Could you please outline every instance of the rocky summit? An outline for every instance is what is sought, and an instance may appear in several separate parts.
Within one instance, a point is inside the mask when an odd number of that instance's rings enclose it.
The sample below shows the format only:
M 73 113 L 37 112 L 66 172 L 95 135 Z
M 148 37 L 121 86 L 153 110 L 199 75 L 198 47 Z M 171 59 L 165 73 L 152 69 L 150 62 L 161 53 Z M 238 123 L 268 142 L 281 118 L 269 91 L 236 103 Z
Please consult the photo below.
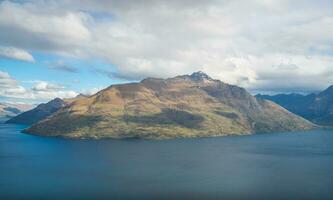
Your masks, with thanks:
M 166 79 L 152 78 L 147 78 L 137 83 L 114 85 L 100 91 L 92 96 L 80 98 L 68 104 L 52 115 L 28 128 L 25 132 L 38 135 L 49 136 L 60 136 L 72 138 L 136 138 L 155 139 L 220 136 L 229 135 L 244 135 L 258 133 L 264 133 L 303 130 L 314 128 L 313 124 L 270 101 L 256 98 L 248 93 L 245 89 L 213 79 L 203 72 L 197 72 L 190 75 L 184 75 Z

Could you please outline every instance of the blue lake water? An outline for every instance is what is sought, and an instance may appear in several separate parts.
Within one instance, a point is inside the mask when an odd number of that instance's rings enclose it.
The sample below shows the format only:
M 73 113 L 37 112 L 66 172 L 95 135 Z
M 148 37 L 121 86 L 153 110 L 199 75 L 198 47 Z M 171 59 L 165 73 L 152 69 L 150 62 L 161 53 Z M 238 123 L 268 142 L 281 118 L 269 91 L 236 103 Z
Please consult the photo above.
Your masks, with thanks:
M 174 199 L 329 199 L 333 198 L 333 131 L 317 131 L 290 133 L 283 133 L 213 138 L 181 139 L 158 141 L 136 140 L 69 140 L 58 138 L 39 137 L 19 133 L 24 126 L 8 124 L 0 124 L 0 199 Z

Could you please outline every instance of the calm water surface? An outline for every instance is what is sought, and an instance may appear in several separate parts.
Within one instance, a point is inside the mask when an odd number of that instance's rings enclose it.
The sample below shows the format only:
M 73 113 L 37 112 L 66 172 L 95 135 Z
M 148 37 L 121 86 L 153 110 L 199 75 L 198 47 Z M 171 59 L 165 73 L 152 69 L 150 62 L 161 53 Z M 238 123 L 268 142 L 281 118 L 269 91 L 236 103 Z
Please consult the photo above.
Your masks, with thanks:
M 33 136 L 20 133 L 24 126 L 5 124 L 0 124 L 0 199 L 162 199 L 275 199 L 333 199 L 333 131 L 319 131 L 257 135 L 251 136 L 169 140 L 161 141 L 131 140 L 71 140 Z

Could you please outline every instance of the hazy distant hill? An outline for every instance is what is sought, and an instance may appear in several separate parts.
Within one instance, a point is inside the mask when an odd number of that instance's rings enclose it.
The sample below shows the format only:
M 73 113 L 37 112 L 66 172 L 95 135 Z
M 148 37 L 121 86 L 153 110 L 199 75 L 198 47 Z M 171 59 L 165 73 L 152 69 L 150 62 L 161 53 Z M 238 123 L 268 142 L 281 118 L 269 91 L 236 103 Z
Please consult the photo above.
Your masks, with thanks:
M 15 117 L 14 117 L 7 121 L 7 123 L 13 123 L 30 125 L 35 123 L 41 120 L 46 118 L 61 108 L 65 106 L 65 102 L 61 99 L 57 98 L 52 100 L 47 103 L 38 105 L 37 107 L 33 109 L 20 114 Z
M 258 99 L 259 98 L 267 99 L 273 101 L 282 106 L 290 111 L 303 117 L 315 123 L 322 125 L 328 125 L 333 126 L 333 86 L 330 87 L 323 91 L 317 94 L 304 95 L 296 94 L 281 94 L 272 96 L 266 95 L 257 95 Z
M 39 104 L 38 106 L 31 110 L 29 110 L 14 117 L 7 121 L 7 123 L 13 123 L 20 124 L 31 125 L 38 122 L 39 121 L 45 119 L 65 106 L 73 101 L 78 99 L 87 97 L 87 95 L 79 94 L 77 97 L 73 98 L 64 99 L 56 98 L 46 103 Z
M 32 105 L 26 104 L 22 104 L 6 103 L 2 102 L 1 104 L 0 102 L 0 116 L 3 117 L 12 117 L 17 115 L 32 108 L 34 106 Z
M 313 124 L 302 118 L 291 113 L 274 103 L 266 100 L 258 99 L 250 95 L 245 89 L 224 83 L 218 80 L 214 80 L 202 72 L 197 72 L 190 75 L 185 75 L 167 79 L 148 78 L 138 83 L 133 83 L 117 85 L 113 85 L 89 97 L 84 97 L 74 101 L 49 117 L 26 130 L 29 133 L 48 136 L 61 136 L 75 138 L 102 138 L 106 137 L 121 138 L 134 137 L 156 139 L 166 138 L 216 136 L 238 134 L 249 134 L 263 132 L 306 130 L 313 128 Z

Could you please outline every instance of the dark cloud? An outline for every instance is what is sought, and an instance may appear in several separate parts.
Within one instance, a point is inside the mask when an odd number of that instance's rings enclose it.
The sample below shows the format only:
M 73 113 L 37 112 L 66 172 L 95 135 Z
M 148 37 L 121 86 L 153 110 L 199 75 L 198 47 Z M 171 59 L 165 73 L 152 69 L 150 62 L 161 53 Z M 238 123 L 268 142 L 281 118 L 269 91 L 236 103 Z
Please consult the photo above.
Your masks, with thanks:
M 111 79 L 124 80 L 128 80 L 133 81 L 140 80 L 141 78 L 138 79 L 138 78 L 137 74 L 136 76 L 129 76 L 131 75 L 127 76 L 122 74 L 118 72 L 116 72 L 109 70 L 96 68 L 92 70 L 92 72 L 105 76 Z
M 311 74 L 303 74 L 296 71 L 292 71 L 276 73 L 264 73 L 258 76 L 256 84 L 251 87 L 251 90 L 255 91 L 259 91 L 265 93 L 274 93 L 295 92 L 308 93 L 320 91 L 326 88 L 330 85 L 333 85 L 333 69 L 328 69 L 323 72 Z M 280 84 L 274 84 L 278 82 Z
M 75 73 L 79 72 L 79 69 L 75 67 L 71 66 L 70 66 L 66 64 L 62 61 L 59 61 L 55 62 L 47 63 L 47 64 L 50 69 L 62 71 L 66 72 Z

